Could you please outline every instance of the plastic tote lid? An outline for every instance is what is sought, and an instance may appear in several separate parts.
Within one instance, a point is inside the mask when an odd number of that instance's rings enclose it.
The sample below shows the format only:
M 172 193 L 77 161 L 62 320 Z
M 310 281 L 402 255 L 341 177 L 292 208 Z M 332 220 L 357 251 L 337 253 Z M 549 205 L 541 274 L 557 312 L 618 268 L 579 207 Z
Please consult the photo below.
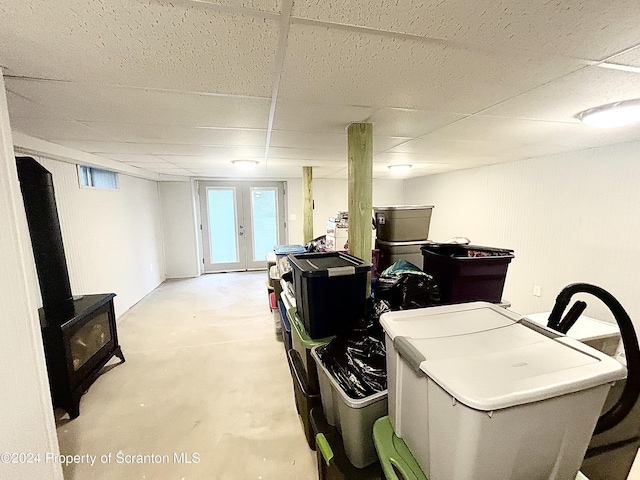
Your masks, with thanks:
M 285 255 L 293 253 L 305 253 L 306 251 L 305 247 L 301 245 L 292 245 L 279 245 L 274 247 L 275 255 Z
M 353 275 L 357 273 L 370 271 L 371 265 L 356 257 L 340 252 L 326 252 L 322 253 L 296 254 L 289 257 L 290 263 L 294 270 L 301 272 L 304 277 L 318 276 L 331 277 L 336 276 Z
M 393 340 L 397 336 L 404 336 L 414 338 L 433 338 L 471 333 L 494 329 L 511 325 L 519 321 L 522 317 L 515 313 L 486 302 L 472 302 L 468 303 L 401 311 L 388 312 L 381 315 L 380 322 L 387 335 Z
M 395 206 L 386 206 L 374 207 L 374 211 L 377 213 L 379 211 L 387 211 L 410 210 L 425 210 L 432 209 L 435 207 L 432 205 L 399 205 Z
M 429 377 L 456 399 L 467 406 L 478 410 L 489 411 L 530 403 L 580 391 L 625 378 L 627 370 L 612 358 L 573 339 L 560 335 L 520 317 L 518 322 L 509 321 L 506 325 L 453 335 L 419 337 L 398 334 L 393 340 L 395 350 L 417 372 Z M 487 308 L 463 308 L 470 306 L 462 304 L 462 308 L 458 315 L 470 323 L 480 320 L 482 327 L 489 327 L 493 315 L 497 324 L 503 322 L 505 317 L 492 304 L 485 304 Z M 475 302 L 476 307 L 481 307 L 481 302 Z

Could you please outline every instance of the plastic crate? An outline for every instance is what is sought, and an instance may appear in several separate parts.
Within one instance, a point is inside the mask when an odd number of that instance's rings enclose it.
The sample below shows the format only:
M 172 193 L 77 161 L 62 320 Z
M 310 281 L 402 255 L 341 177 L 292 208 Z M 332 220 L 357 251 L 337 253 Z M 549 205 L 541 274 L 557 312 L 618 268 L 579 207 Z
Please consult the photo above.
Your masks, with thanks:
M 311 349 L 317 346 L 323 345 L 331 341 L 334 337 L 326 337 L 322 339 L 311 339 L 303 326 L 295 309 L 290 309 L 287 313 L 291 328 L 292 346 L 299 354 L 308 378 L 310 392 L 319 393 L 320 390 L 316 363 L 311 356 Z
M 285 351 L 292 349 L 291 325 L 287 316 L 286 307 L 281 299 L 278 304 L 281 319 L 281 330 Z
M 323 365 L 314 348 L 311 353 L 318 367 L 321 400 L 324 413 L 329 424 L 336 427 L 340 431 L 343 441 L 346 454 L 352 464 L 358 468 L 363 468 L 375 462 L 377 458 L 372 435 L 373 425 L 378 418 L 387 415 L 388 410 L 387 397 L 387 389 L 361 399 L 354 399 L 349 397 L 340 386 L 329 371 Z
M 310 418 L 311 424 L 316 441 L 316 446 L 318 470 L 318 478 L 321 480 L 384 480 L 384 476 L 379 462 L 375 462 L 364 468 L 360 469 L 355 467 L 348 459 L 344 450 L 342 438 L 336 428 L 333 427 L 328 424 L 320 408 L 315 408 L 311 410 Z
M 401 259 L 405 260 L 419 267 L 423 263 L 421 247 L 429 243 L 425 241 L 401 242 L 390 242 L 376 239 L 376 249 L 379 250 L 378 269 L 380 273 L 397 261 Z
M 294 395 L 297 410 L 302 422 L 303 429 L 310 448 L 315 451 L 315 437 L 312 430 L 309 416 L 312 408 L 320 407 L 321 403 L 319 394 L 310 392 L 307 376 L 297 351 L 292 349 L 287 352 L 287 357 L 293 381 Z
M 312 339 L 328 337 L 349 329 L 353 321 L 361 317 L 365 314 L 367 274 L 372 266 L 353 256 L 340 252 L 326 252 L 294 255 L 288 257 L 292 267 L 295 296 L 298 313 L 308 334 Z
M 439 285 L 442 304 L 450 304 L 477 301 L 484 301 L 494 303 L 500 303 L 505 282 L 508 266 L 514 256 L 512 250 L 470 245 L 463 245 L 441 244 L 433 243 L 421 247 L 423 259 L 423 271 L 432 275 Z
M 419 205 L 404 205 L 398 206 L 374 207 L 375 222 L 376 228 L 376 236 L 379 240 L 395 242 L 402 241 L 412 241 L 427 240 L 429 231 L 431 217 L 433 206 Z

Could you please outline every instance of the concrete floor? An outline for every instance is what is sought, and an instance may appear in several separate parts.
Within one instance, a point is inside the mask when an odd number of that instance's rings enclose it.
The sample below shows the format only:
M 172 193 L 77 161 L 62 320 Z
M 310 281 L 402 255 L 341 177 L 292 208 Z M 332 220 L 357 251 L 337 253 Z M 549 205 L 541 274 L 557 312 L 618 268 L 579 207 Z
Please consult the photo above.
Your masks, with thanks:
M 118 319 L 118 332 L 126 362 L 111 369 L 100 377 L 82 398 L 79 417 L 72 421 L 58 420 L 58 433 L 61 453 L 67 455 L 96 455 L 95 464 L 72 464 L 64 468 L 66 480 L 105 479 L 217 479 L 317 479 L 315 455 L 307 445 L 294 404 L 292 384 L 282 342 L 275 334 L 273 316 L 269 313 L 264 272 L 205 275 L 198 278 L 167 281 Z M 178 463 L 173 456 L 183 454 L 193 463 Z M 155 459 L 141 458 L 146 463 L 134 463 L 137 455 L 155 455 Z
M 317 479 L 315 453 L 308 448 L 294 404 L 292 384 L 281 339 L 275 334 L 273 319 L 268 307 L 264 272 L 205 275 L 192 279 L 166 281 L 121 317 L 118 322 L 118 331 L 126 362 L 113 367 L 99 378 L 81 399 L 81 415 L 71 422 L 58 411 L 58 434 L 61 453 L 65 455 L 95 455 L 95 463 L 90 466 L 85 458 L 64 468 L 65 480 L 106 479 L 112 480 L 153 479 L 201 480 L 268 479 Z M 637 460 L 628 480 L 640 480 L 640 465 Z M 193 463 L 178 462 L 174 455 L 182 455 Z

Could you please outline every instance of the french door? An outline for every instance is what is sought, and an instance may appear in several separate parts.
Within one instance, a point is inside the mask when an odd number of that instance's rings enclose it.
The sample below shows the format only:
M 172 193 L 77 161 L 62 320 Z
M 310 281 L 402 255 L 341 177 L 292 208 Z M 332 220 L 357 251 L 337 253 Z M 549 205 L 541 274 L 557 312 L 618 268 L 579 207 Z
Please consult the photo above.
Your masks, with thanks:
M 265 255 L 273 250 L 273 246 L 284 243 L 285 235 L 284 196 L 284 182 L 204 182 L 199 182 L 199 190 L 204 252 L 204 271 L 208 273 L 212 272 L 233 271 L 265 268 Z

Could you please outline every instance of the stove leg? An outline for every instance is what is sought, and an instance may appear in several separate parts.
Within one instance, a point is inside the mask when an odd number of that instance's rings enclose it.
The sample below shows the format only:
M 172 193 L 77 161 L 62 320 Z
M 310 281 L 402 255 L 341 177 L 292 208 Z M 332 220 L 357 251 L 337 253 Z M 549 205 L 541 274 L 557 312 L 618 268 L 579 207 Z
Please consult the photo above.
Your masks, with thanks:
M 120 363 L 124 363 L 125 362 L 125 358 L 122 351 L 120 346 L 118 346 L 114 352 L 114 355 L 118 357 L 121 361 Z

